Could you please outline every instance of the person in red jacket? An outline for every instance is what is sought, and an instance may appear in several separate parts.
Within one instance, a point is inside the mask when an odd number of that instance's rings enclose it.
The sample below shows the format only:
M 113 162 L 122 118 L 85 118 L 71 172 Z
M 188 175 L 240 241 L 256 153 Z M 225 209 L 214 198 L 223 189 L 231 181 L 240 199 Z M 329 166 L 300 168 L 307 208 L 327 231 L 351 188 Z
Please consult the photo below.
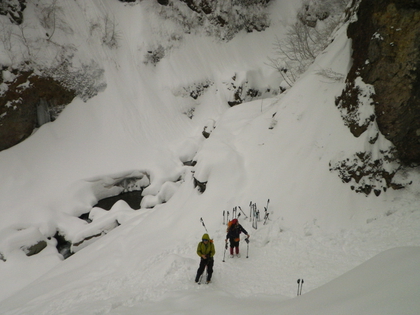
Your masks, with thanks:
M 246 241 L 250 236 L 246 230 L 240 225 L 237 219 L 233 219 L 229 224 L 227 231 L 226 239 L 225 241 L 227 247 L 227 241 L 229 238 L 230 244 L 230 258 L 234 257 L 234 250 L 235 248 L 236 256 L 240 258 L 239 250 L 240 234 L 243 233 L 247 236 Z

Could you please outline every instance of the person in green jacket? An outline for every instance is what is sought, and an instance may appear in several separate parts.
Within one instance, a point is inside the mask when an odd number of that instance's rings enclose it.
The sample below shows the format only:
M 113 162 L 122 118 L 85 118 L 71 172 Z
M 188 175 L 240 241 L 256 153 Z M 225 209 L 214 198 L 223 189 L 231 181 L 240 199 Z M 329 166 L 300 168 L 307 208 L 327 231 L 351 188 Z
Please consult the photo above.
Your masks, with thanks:
M 198 270 L 196 275 L 195 282 L 198 283 L 198 282 L 206 267 L 207 267 L 207 276 L 206 283 L 210 283 L 213 271 L 214 260 L 213 256 L 215 255 L 215 248 L 213 242 L 210 238 L 208 234 L 204 234 L 202 237 L 202 241 L 198 243 L 197 249 L 197 253 L 201 258 Z

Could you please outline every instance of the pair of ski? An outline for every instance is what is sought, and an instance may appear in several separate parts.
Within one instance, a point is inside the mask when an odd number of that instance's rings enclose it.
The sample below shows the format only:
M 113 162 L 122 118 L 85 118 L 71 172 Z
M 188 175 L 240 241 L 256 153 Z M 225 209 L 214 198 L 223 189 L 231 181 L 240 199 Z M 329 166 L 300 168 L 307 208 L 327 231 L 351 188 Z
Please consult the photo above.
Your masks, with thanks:
M 298 287 L 297 290 L 297 296 L 300 296 L 302 293 L 302 289 L 304 281 L 304 279 L 298 279 L 297 282 Z
M 258 229 L 258 222 L 260 222 L 261 221 L 260 216 L 260 212 L 257 208 L 257 207 L 256 203 L 252 203 L 252 201 L 251 201 L 249 206 L 250 208 L 250 223 L 252 220 L 252 226 L 254 229 Z M 268 205 L 269 207 L 270 198 L 269 200 L 268 198 L 266 207 L 264 207 L 265 212 L 264 217 L 264 221 L 263 225 L 266 225 L 269 218 Z
M 248 218 L 241 208 L 240 206 L 235 206 L 232 210 L 232 219 L 238 218 L 242 215 L 240 214 L 242 213 L 245 217 L 246 220 Z M 223 222 L 224 226 L 225 224 L 227 225 L 230 220 L 230 212 L 228 211 L 223 211 Z M 242 212 L 237 214 L 237 210 L 239 209 L 241 211 L 239 212 Z

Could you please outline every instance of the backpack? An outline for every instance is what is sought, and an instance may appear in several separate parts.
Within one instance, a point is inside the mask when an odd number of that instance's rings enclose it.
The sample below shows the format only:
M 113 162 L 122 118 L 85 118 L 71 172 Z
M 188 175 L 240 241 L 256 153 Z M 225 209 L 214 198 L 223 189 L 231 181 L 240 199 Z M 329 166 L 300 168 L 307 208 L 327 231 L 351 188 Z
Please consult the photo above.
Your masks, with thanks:
M 235 225 L 233 224 L 238 222 L 237 219 L 233 219 L 234 220 L 229 221 L 227 225 L 227 232 L 229 232 L 230 228 Z M 235 220 L 235 222 L 233 221 Z

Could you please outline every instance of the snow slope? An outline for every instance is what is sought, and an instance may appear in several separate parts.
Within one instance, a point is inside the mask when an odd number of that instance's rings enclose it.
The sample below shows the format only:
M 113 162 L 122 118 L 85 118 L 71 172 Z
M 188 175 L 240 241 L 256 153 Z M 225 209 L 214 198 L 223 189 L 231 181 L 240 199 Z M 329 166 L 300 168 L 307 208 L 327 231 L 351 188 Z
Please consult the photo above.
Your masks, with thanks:
M 62 5 L 80 43 L 79 59 L 86 60 L 93 56 L 105 69 L 107 89 L 88 101 L 76 100 L 66 108 L 57 121 L 43 126 L 25 142 L 0 153 L 0 173 L 3 183 L 0 187 L 0 252 L 4 253 L 6 261 L 0 261 L 0 305 L 4 314 L 184 314 L 199 313 L 254 314 L 258 312 L 277 313 L 279 308 L 288 314 L 393 314 L 416 314 L 420 310 L 418 280 L 420 210 L 416 206 L 419 183 L 416 169 L 404 175 L 414 183 L 403 191 L 389 190 L 378 197 L 356 194 L 333 173 L 329 173 L 329 162 L 363 150 L 379 151 L 389 145 L 382 137 L 376 146 L 369 145 L 367 133 L 355 139 L 344 125 L 334 102 L 345 83 L 330 80 L 318 74 L 320 69 L 328 68 L 345 75 L 350 65 L 351 44 L 342 28 L 337 34 L 334 41 L 288 93 L 228 108 L 227 102 L 232 93 L 228 88 L 233 76 L 246 78 L 254 88 L 277 87 L 280 81 L 273 69 L 265 64 L 276 36 L 283 33 L 299 3 L 294 1 L 277 0 L 271 9 L 273 22 L 269 29 L 260 33 L 241 33 L 227 44 L 199 34 L 185 35 L 155 67 L 143 62 L 148 48 L 181 32 L 173 22 L 160 20 L 153 14 L 158 6 L 153 0 L 127 6 L 112 0 L 66 1 Z M 132 211 L 122 203 L 101 219 L 110 223 L 110 216 L 120 215 L 122 224 L 63 262 L 55 247 L 54 239 L 47 239 L 59 231 L 74 241 L 90 227 L 76 217 L 89 211 L 99 198 L 111 193 L 105 185 L 139 171 L 151 173 L 151 185 L 144 190 L 145 200 L 156 207 Z M 256 202 L 261 212 L 269 199 L 270 220 L 256 229 L 243 216 L 239 219 L 251 235 L 249 258 L 245 259 L 246 243 L 241 243 L 242 258 L 223 261 L 225 230 L 221 213 L 239 205 L 248 215 L 250 201 Z M 198 263 L 195 248 L 205 230 L 199 221 L 203 219 L 216 247 L 214 282 L 199 288 L 193 281 Z M 105 12 L 113 13 L 121 33 L 120 47 L 111 51 L 88 37 L 86 22 Z M 20 249 L 20 231 L 28 231 L 49 244 L 41 253 L 27 258 Z M 213 84 L 196 100 L 183 96 L 186 87 L 208 81 Z M 207 140 L 200 134 L 209 121 L 215 121 L 215 128 Z M 297 278 L 305 278 L 302 296 L 295 299 Z M 193 184 L 193 177 L 207 184 L 205 193 L 199 193 Z M 195 106 L 194 116 L 191 120 L 182 112 Z M 379 255 L 360 267 L 352 269 L 385 250 L 404 246 Z M 182 162 L 193 158 L 197 163 L 195 167 L 184 166 Z M 172 196 L 166 203 L 156 202 L 166 194 Z M 383 284 L 374 291 L 374 283 Z

